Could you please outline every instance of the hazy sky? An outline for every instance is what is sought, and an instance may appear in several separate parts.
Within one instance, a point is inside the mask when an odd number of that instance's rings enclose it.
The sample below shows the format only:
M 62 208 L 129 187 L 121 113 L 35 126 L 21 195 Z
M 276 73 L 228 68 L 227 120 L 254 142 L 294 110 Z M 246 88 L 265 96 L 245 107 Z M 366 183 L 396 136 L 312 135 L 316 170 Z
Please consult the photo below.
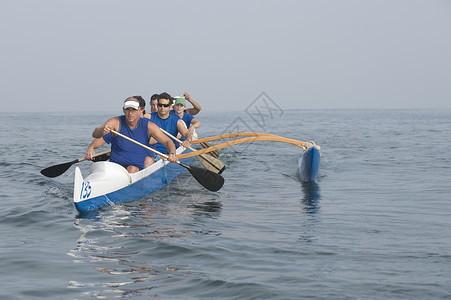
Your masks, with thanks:
M 120 111 L 122 102 L 127 96 L 142 95 L 147 101 L 152 94 L 166 91 L 173 95 L 181 95 L 185 90 L 204 107 L 204 111 L 243 110 L 263 91 L 283 109 L 298 108 L 451 108 L 451 0 L 394 0 L 226 1 L 123 1 L 1 0 L 0 4 L 1 66 L 1 112 L 82 111 Z

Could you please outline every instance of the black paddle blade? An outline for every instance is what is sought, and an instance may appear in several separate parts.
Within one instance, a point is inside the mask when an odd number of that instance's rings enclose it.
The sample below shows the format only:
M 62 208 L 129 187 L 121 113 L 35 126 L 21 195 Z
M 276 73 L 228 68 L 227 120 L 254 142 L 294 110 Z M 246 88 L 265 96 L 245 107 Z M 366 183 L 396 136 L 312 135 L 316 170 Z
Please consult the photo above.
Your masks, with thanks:
M 56 177 L 62 174 L 66 171 L 74 164 L 78 162 L 78 158 L 77 160 L 74 160 L 74 161 L 61 164 L 52 166 L 44 169 L 40 171 L 42 175 L 52 178 Z
M 179 163 L 184 167 L 188 169 L 188 170 L 199 183 L 204 187 L 210 191 L 216 192 L 216 191 L 220 190 L 224 183 L 224 178 L 220 175 L 206 169 L 200 168 L 195 167 L 186 165 L 187 164 Z
M 218 173 L 218 174 L 222 174 L 222 173 L 225 169 L 225 165 Z
M 95 162 L 101 161 L 105 161 L 109 159 L 110 156 L 109 153 L 105 153 L 107 154 L 104 154 L 94 157 L 92 161 Z

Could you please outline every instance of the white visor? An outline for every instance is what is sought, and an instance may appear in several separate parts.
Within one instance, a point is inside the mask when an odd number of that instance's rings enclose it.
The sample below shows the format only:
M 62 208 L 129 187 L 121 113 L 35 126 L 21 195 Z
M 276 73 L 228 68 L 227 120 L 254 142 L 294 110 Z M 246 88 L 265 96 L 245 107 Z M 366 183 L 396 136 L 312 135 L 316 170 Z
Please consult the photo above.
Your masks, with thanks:
M 139 107 L 139 103 L 135 101 L 127 101 L 125 102 L 124 103 L 123 107 L 124 109 L 131 108 L 135 108 L 133 109 L 138 110 Z

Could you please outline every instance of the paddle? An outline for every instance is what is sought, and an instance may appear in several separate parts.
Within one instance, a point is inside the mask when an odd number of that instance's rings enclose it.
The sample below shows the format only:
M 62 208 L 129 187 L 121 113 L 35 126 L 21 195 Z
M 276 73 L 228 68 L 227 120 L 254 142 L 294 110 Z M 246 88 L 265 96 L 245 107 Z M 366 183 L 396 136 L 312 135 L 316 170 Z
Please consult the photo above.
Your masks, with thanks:
M 190 166 L 178 161 L 177 164 L 181 165 L 181 166 L 186 168 L 191 174 L 202 186 L 211 191 L 218 191 L 223 186 L 224 182 L 224 178 L 220 175 L 205 169 Z M 152 148 L 130 138 L 112 129 L 111 132 L 128 140 L 155 153 L 167 159 L 168 155 L 162 153 Z
M 197 156 L 198 158 L 205 167 L 209 170 L 216 173 L 220 174 L 224 171 L 225 167 L 225 165 L 219 160 L 209 155 L 204 155 L 200 154 L 202 155 Z M 181 144 L 183 142 L 182 141 L 163 129 L 161 127 L 160 129 L 161 131 L 173 139 Z M 193 147 L 188 147 L 191 151 L 196 151 Z
M 85 158 L 81 158 L 73 161 L 56 165 L 52 166 L 51 166 L 40 171 L 42 175 L 52 178 L 56 177 L 62 174 L 66 171 L 74 164 L 86 160 Z M 109 156 L 110 150 L 109 150 L 97 154 L 93 156 L 93 161 L 103 161 L 108 160 Z
M 209 155 L 213 157 L 218 159 L 220 154 L 218 150 L 215 150 L 211 152 L 206 153 Z M 200 144 L 202 148 L 206 148 L 214 146 L 210 143 L 206 142 L 201 142 Z

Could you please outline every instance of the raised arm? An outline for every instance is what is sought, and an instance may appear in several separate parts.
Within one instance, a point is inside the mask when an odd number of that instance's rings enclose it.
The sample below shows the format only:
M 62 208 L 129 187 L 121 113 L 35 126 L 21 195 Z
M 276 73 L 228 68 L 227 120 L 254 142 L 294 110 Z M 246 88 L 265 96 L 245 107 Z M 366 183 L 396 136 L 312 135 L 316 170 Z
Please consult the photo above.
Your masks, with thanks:
M 202 108 L 200 104 L 199 104 L 195 101 L 191 99 L 190 95 L 186 92 L 184 94 L 185 99 L 193 105 L 193 108 L 188 108 L 187 107 L 186 112 L 192 115 L 194 115 L 198 114 L 201 110 Z

